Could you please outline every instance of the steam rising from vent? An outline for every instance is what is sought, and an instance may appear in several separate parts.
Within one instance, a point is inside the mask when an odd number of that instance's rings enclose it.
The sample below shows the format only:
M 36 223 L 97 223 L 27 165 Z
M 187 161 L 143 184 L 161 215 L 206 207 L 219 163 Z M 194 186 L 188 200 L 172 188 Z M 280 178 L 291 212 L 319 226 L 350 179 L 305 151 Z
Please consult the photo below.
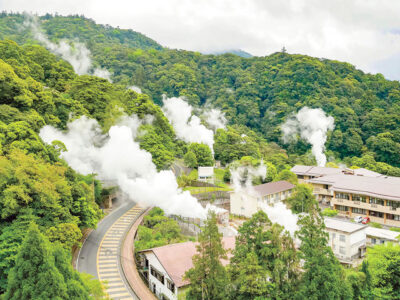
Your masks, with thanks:
M 234 188 L 235 192 L 239 192 L 242 191 L 250 194 L 254 193 L 252 182 L 256 177 L 260 177 L 264 180 L 266 176 L 267 170 L 265 164 L 261 161 L 260 165 L 256 168 L 249 166 L 240 166 L 236 168 L 230 170 L 231 172 L 231 182 Z
M 40 136 L 47 144 L 55 140 L 63 141 L 68 150 L 60 154 L 74 170 L 83 174 L 97 173 L 100 179 L 117 183 L 121 190 L 133 200 L 144 206 L 159 206 L 168 214 L 174 214 L 189 217 L 206 218 L 206 211 L 188 191 L 183 191 L 178 188 L 174 174 L 169 170 L 157 172 L 150 153 L 140 148 L 139 144 L 134 139 L 141 124 L 137 116 L 126 117 L 118 124 L 111 127 L 107 135 L 103 135 L 97 121 L 83 117 L 68 124 L 68 132 L 63 132 L 51 126 L 46 126 L 41 129 Z
M 134 86 L 131 86 L 128 88 L 134 91 L 139 94 L 143 93 L 142 92 L 142 91 L 139 87 L 132 85 Z
M 242 197 L 246 198 L 247 194 L 248 195 L 258 198 L 259 196 L 255 191 L 252 184 L 253 179 L 257 177 L 261 177 L 265 180 L 267 169 L 262 161 L 260 165 L 256 168 L 247 166 L 240 166 L 234 169 L 231 169 L 231 181 L 234 187 L 235 192 L 242 192 Z M 271 222 L 280 224 L 282 226 L 293 236 L 298 229 L 297 223 L 298 219 L 296 215 L 281 202 L 276 203 L 272 206 L 267 204 L 262 201 L 258 201 L 258 204 L 262 209 L 268 216 Z
M 163 101 L 163 109 L 164 113 L 172 125 L 176 133 L 177 137 L 187 142 L 192 143 L 202 143 L 208 145 L 213 153 L 214 136 L 213 131 L 207 128 L 202 124 L 199 117 L 192 115 L 193 107 L 181 98 L 168 98 L 164 96 Z
M 213 108 L 204 112 L 204 115 L 209 126 L 215 131 L 220 128 L 225 129 L 226 127 L 227 121 L 224 114 L 218 109 Z
M 41 30 L 36 18 L 30 15 L 27 15 L 24 24 L 25 27 L 30 28 L 35 38 L 39 41 L 44 44 L 47 49 L 54 54 L 60 56 L 71 64 L 75 72 L 80 75 L 89 74 L 92 67 L 91 53 L 89 49 L 82 43 L 77 42 L 73 43 L 73 46 L 70 45 L 67 40 L 61 40 L 58 44 L 51 42 L 45 34 Z M 107 79 L 111 82 L 110 76 L 111 76 L 110 72 L 104 69 L 97 68 L 93 71 L 93 75 Z
M 312 145 L 312 152 L 316 159 L 318 166 L 325 166 L 326 162 L 326 157 L 324 153 L 325 144 L 327 137 L 327 130 L 334 130 L 334 118 L 326 115 L 322 109 L 312 109 L 304 106 L 295 116 L 290 118 L 283 124 L 281 128 L 283 132 L 283 139 L 285 143 L 297 138 L 298 133 L 301 137 Z

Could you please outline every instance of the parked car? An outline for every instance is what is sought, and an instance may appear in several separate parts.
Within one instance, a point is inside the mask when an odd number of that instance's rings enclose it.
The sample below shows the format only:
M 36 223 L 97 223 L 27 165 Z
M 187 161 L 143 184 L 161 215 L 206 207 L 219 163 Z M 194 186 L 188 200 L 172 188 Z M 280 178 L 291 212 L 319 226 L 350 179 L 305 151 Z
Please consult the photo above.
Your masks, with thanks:
M 354 221 L 357 223 L 361 223 L 363 219 L 363 217 L 361 216 L 356 216 L 355 218 L 354 216 Z
M 362 220 L 362 224 L 366 224 L 370 222 L 370 218 L 368 217 L 364 217 Z

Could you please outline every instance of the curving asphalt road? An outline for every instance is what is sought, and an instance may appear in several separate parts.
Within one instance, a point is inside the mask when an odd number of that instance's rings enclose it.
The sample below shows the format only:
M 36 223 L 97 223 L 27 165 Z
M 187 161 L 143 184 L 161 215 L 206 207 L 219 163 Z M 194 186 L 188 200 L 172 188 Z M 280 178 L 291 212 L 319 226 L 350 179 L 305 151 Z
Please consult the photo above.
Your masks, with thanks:
M 101 244 L 110 228 L 124 215 L 133 208 L 136 204 L 132 201 L 126 200 L 124 201 L 118 198 L 113 204 L 113 209 L 110 214 L 105 217 L 98 225 L 96 229 L 92 231 L 88 237 L 83 244 L 78 256 L 77 263 L 77 270 L 80 272 L 88 273 L 98 278 L 98 263 L 97 258 L 99 251 L 101 248 Z M 120 270 L 120 266 L 118 264 L 118 270 L 122 275 L 122 270 Z M 136 298 L 133 292 L 131 292 L 132 298 Z M 117 299 L 115 298 L 110 295 L 112 298 Z

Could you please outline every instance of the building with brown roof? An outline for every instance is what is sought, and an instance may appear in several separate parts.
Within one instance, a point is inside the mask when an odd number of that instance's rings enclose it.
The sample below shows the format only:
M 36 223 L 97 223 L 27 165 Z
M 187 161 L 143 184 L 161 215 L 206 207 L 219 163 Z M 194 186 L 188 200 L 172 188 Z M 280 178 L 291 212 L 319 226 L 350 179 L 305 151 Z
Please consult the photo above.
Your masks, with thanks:
M 266 205 L 272 205 L 275 203 L 283 201 L 287 199 L 291 194 L 295 186 L 289 182 L 285 181 L 277 181 L 241 189 L 230 193 L 230 203 L 231 213 L 235 215 L 241 216 L 250 217 L 259 210 Z
M 317 199 L 328 204 L 333 208 L 339 211 L 339 214 L 352 218 L 356 216 L 369 217 L 372 222 L 400 227 L 400 178 L 387 176 L 364 169 L 354 169 L 356 170 L 333 168 L 328 168 L 304 166 L 296 166 L 291 169 L 298 177 L 301 180 L 312 185 Z
M 193 267 L 192 257 L 197 253 L 196 246 L 197 243 L 191 242 L 172 244 L 160 247 L 143 250 L 139 252 L 141 260 L 141 272 L 146 280 L 151 291 L 160 299 L 178 299 L 178 294 L 184 292 L 182 291 L 191 283 L 183 278 L 185 273 Z M 221 264 L 227 265 L 232 255 L 232 251 L 235 246 L 235 237 L 223 237 L 222 242 L 224 247 L 227 251 L 228 260 L 223 260 Z

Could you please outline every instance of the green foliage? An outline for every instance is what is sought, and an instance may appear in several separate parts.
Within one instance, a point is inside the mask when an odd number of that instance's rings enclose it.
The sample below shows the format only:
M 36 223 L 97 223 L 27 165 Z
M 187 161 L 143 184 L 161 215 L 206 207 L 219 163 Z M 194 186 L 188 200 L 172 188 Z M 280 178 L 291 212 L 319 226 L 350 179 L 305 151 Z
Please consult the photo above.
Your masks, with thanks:
M 232 291 L 234 300 L 237 297 L 245 299 L 254 298 L 260 295 L 261 290 L 263 295 L 268 298 L 279 299 L 292 299 L 297 286 L 299 267 L 299 262 L 293 241 L 288 232 L 284 231 L 283 227 L 277 224 L 272 224 L 268 217 L 262 210 L 255 214 L 239 228 L 236 240 L 236 245 L 230 265 L 228 270 L 232 283 L 239 288 Z M 249 281 L 248 274 L 250 268 L 261 276 L 261 274 L 267 275 L 264 279 L 257 282 Z M 252 264 L 252 266 L 244 267 L 245 261 Z M 252 280 L 258 281 L 254 277 Z M 265 278 L 270 278 L 266 282 Z
M 191 151 L 189 150 L 184 156 L 184 162 L 186 166 L 192 168 L 196 168 L 198 166 L 198 162 L 196 156 L 193 151 Z
M 374 222 L 370 222 L 370 224 L 369 225 L 375 228 L 383 228 L 382 224 Z
M 338 213 L 338 211 L 334 209 L 329 208 L 325 208 L 322 212 L 321 214 L 322 216 L 333 217 L 337 215 Z
M 198 254 L 193 256 L 193 267 L 185 273 L 185 278 L 191 282 L 189 289 L 188 296 L 189 299 L 225 299 L 227 295 L 226 294 L 227 274 L 225 269 L 221 262 L 221 259 L 227 259 L 226 252 L 222 245 L 222 235 L 218 231 L 216 215 L 214 213 L 210 213 L 201 232 L 198 237 L 198 244 L 196 247 Z
M 284 180 L 289 182 L 293 184 L 298 184 L 297 175 L 290 171 L 291 170 L 285 169 L 278 173 L 274 179 L 274 181 L 279 181 Z M 267 171 L 268 173 L 268 170 Z M 273 173 L 273 170 L 272 171 Z
M 312 187 L 306 184 L 298 184 L 292 192 L 291 196 L 287 199 L 287 203 L 290 205 L 291 209 L 294 213 L 308 212 L 314 208 L 317 203 L 317 202 L 314 195 L 313 196 L 313 191 Z
M 138 231 L 138 238 L 135 242 L 135 250 L 139 251 L 150 248 L 162 246 L 173 243 L 177 243 L 187 241 L 186 237 L 182 235 L 181 230 L 178 223 L 174 220 L 165 216 L 163 210 L 157 207 L 155 207 L 150 211 L 148 215 L 144 217 L 143 225 L 139 226 Z
M 375 297 L 381 299 L 400 299 L 400 246 L 396 244 L 388 243 L 387 244 L 377 245 L 368 249 L 367 255 L 368 269 L 371 275 L 372 292 Z
M 198 164 L 198 166 L 212 166 L 214 165 L 214 161 L 211 150 L 207 145 L 203 144 L 195 143 L 191 143 L 188 148 L 188 152 L 192 152 L 194 155 Z
M 31 225 L 27 234 L 23 242 L 16 258 L 15 266 L 11 270 L 8 279 L 8 283 L 7 290 L 3 299 L 7 300 L 10 299 L 20 300 L 25 299 L 68 299 L 67 292 L 67 285 L 62 275 L 55 265 L 54 258 L 51 254 L 48 244 L 36 225 Z
M 298 225 L 302 228 L 295 235 L 301 240 L 300 253 L 300 257 L 304 262 L 303 268 L 304 272 L 302 275 L 299 289 L 296 295 L 296 299 L 352 299 L 352 290 L 348 283 L 344 280 L 345 276 L 343 270 L 328 244 L 328 233 L 324 232 L 325 227 L 324 222 L 318 211 L 312 210 L 307 214 L 299 217 Z

